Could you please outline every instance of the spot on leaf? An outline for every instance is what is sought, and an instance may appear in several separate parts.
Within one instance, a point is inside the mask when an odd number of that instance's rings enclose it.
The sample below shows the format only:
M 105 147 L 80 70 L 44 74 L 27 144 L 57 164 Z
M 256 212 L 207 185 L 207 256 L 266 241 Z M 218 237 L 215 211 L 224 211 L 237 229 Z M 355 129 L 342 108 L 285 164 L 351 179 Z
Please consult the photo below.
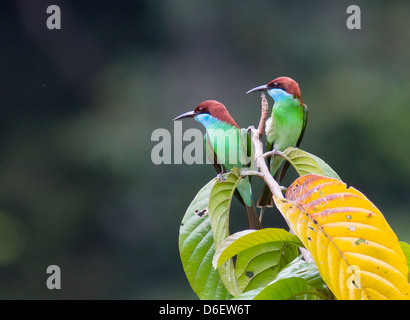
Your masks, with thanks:
M 354 231 L 356 230 L 356 226 L 352 225 L 351 224 L 348 228 L 349 230 L 353 232 Z
M 254 277 L 254 273 L 252 271 L 248 271 L 245 273 L 248 278 L 251 279 Z
M 292 190 L 292 192 L 295 192 L 299 186 L 298 184 L 295 184 Z
M 201 218 L 207 214 L 208 210 L 208 208 L 206 208 L 202 210 L 201 211 L 197 209 L 196 211 L 195 209 L 195 214 L 199 217 Z
M 365 239 L 359 238 L 361 239 L 358 239 L 355 243 L 355 245 L 360 245 L 360 244 L 365 242 Z
M 352 280 L 351 282 L 356 289 L 360 289 L 359 285 L 357 284 L 356 284 L 355 280 Z

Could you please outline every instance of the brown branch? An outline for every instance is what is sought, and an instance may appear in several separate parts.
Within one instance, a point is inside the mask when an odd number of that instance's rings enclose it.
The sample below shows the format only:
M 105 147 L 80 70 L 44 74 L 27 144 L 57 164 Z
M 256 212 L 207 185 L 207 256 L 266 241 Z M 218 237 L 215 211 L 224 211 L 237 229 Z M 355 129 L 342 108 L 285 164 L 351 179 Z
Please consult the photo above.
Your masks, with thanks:
M 268 113 L 269 107 L 264 93 L 262 93 L 261 96 L 261 116 L 258 128 L 259 139 L 261 139 L 263 135 L 264 130 L 266 121 L 268 117 Z

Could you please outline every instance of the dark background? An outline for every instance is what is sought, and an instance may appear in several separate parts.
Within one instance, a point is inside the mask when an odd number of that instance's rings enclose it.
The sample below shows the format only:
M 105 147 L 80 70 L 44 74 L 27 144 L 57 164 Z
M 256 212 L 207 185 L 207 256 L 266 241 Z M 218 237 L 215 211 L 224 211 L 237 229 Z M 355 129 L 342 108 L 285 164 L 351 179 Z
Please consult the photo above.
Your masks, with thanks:
M 0 299 L 196 299 L 184 275 L 178 252 L 178 230 L 183 214 L 198 190 L 215 175 L 212 165 L 154 165 L 151 160 L 151 133 L 159 127 L 173 131 L 172 119 L 183 112 L 191 110 L 203 100 L 214 99 L 224 102 L 239 125 L 246 127 L 259 121 L 260 102 L 258 94 L 245 95 L 246 91 L 284 74 L 299 81 L 303 99 L 310 109 L 308 127 L 301 147 L 327 161 L 346 183 L 364 192 L 383 213 L 401 241 L 410 241 L 408 215 L 410 182 L 410 107 L 410 3 L 406 1 L 280 1 L 208 0 L 70 1 L 21 0 L 0 1 Z M 62 274 L 62 290 L 50 290 L 46 288 L 47 267 L 54 264 L 60 266 Z M 347 8 L 351 4 L 360 5 L 362 15 L 362 30 L 347 30 Z M 61 6 L 62 30 L 48 30 L 46 8 L 53 4 Z M 273 211 L 266 214 L 266 226 L 280 226 L 283 220 Z M 184 128 L 202 128 L 194 121 L 185 120 Z

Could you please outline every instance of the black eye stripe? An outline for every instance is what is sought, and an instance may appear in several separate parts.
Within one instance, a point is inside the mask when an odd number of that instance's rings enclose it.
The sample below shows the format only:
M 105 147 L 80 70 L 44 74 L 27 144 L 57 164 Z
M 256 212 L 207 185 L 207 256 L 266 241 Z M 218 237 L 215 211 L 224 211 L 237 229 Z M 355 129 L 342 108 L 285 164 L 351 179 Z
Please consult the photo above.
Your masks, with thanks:
M 272 88 L 275 88 L 280 89 L 286 91 L 285 87 L 284 87 L 283 83 L 279 83 L 275 82 L 272 84 Z
M 270 85 L 269 86 L 270 88 L 275 89 L 280 89 L 286 91 L 286 89 L 285 89 L 283 84 L 281 83 L 273 82 L 275 83 L 273 83 Z
M 201 114 L 205 113 L 208 113 L 209 115 L 209 110 L 205 108 L 199 107 L 196 109 L 197 113 L 203 113 Z

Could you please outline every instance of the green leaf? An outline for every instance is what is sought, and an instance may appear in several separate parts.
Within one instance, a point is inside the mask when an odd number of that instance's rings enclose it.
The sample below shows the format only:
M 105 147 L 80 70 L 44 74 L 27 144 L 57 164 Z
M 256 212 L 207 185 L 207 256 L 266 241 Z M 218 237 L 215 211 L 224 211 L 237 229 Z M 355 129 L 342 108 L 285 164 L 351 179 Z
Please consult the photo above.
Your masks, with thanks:
M 263 288 L 260 288 L 246 292 L 235 298 L 236 299 L 270 300 L 309 299 L 329 299 L 326 295 L 329 291 L 322 280 L 314 263 L 308 263 L 298 257 L 282 270 L 275 279 Z M 318 288 L 321 292 L 314 289 Z
M 325 283 L 321 277 L 318 269 L 315 263 L 309 263 L 303 260 L 301 255 L 296 258 L 282 270 L 278 275 L 276 279 L 281 279 L 293 277 L 298 277 L 306 280 L 309 286 L 319 289 L 324 289 L 328 290 Z
M 237 300 L 285 300 L 306 299 L 306 294 L 309 293 L 309 287 L 305 279 L 294 277 L 290 277 L 292 278 L 287 278 L 275 280 L 268 285 L 264 288 L 260 288 L 250 291 L 246 292 L 235 298 Z
M 218 247 L 213 260 L 213 265 L 216 269 L 224 262 L 230 258 L 247 249 L 260 245 L 268 243 L 282 243 L 286 242 L 298 247 L 303 247 L 302 243 L 297 236 L 291 234 L 283 229 L 269 228 L 258 230 L 245 230 L 234 234 L 230 236 Z
M 229 215 L 231 200 L 237 185 L 241 181 L 239 169 L 233 168 L 230 173 L 223 175 L 223 179 L 217 179 L 211 190 L 209 198 L 209 213 L 215 245 L 217 247 L 229 236 Z M 221 278 L 227 290 L 234 296 L 241 294 L 235 274 L 234 266 L 232 259 L 219 266 L 218 270 Z
M 208 202 L 210 193 L 212 188 L 218 179 L 214 178 L 200 190 L 187 209 L 181 224 L 179 238 L 179 245 L 180 255 L 184 270 L 188 280 L 193 290 L 200 299 L 229 299 L 231 296 L 224 286 L 217 270 L 214 269 L 211 264 L 215 251 L 213 236 L 208 210 Z
M 323 160 L 316 156 L 300 149 L 293 147 L 289 147 L 283 151 L 286 156 L 287 156 L 288 160 L 298 173 L 301 176 L 309 174 L 315 174 L 330 177 L 341 180 L 337 173 L 325 162 Z
M 233 298 L 232 300 L 254 300 L 256 295 L 257 295 L 261 292 L 263 288 L 259 288 L 244 292 L 238 296 Z
M 265 286 L 275 278 L 281 268 L 294 258 L 297 254 L 297 248 L 280 242 L 263 244 L 247 249 L 238 254 L 235 266 L 235 269 L 239 286 L 242 292 Z
M 240 291 L 242 292 L 265 286 L 274 279 L 280 270 L 298 255 L 297 247 L 304 246 L 297 237 L 282 229 L 267 228 L 259 230 L 247 230 L 236 233 L 230 236 L 218 247 L 213 260 L 213 267 L 217 267 L 227 260 L 238 254 L 235 269 Z
M 409 271 L 410 271 L 410 246 L 409 244 L 405 242 L 399 241 L 399 243 L 401 247 L 406 258 Z M 410 280 L 410 272 L 408 275 L 408 279 Z
M 276 280 L 264 288 L 259 294 L 255 296 L 254 300 L 294 300 L 297 298 L 303 298 L 305 293 L 308 292 L 308 286 L 307 281 L 301 278 L 291 277 L 292 278 L 287 278 Z
M 250 162 L 246 167 L 250 168 L 248 169 L 257 171 L 258 169 L 256 162 L 254 158 L 254 146 L 251 140 L 251 136 L 247 129 L 243 128 L 242 127 L 239 131 L 239 143 L 241 143 L 243 147 L 238 149 L 241 150 L 247 150 L 247 157 L 249 158 Z M 241 158 L 241 162 L 242 164 L 246 164 L 246 163 L 245 159 Z M 243 156 L 244 155 L 240 154 L 239 155 L 243 157 Z

